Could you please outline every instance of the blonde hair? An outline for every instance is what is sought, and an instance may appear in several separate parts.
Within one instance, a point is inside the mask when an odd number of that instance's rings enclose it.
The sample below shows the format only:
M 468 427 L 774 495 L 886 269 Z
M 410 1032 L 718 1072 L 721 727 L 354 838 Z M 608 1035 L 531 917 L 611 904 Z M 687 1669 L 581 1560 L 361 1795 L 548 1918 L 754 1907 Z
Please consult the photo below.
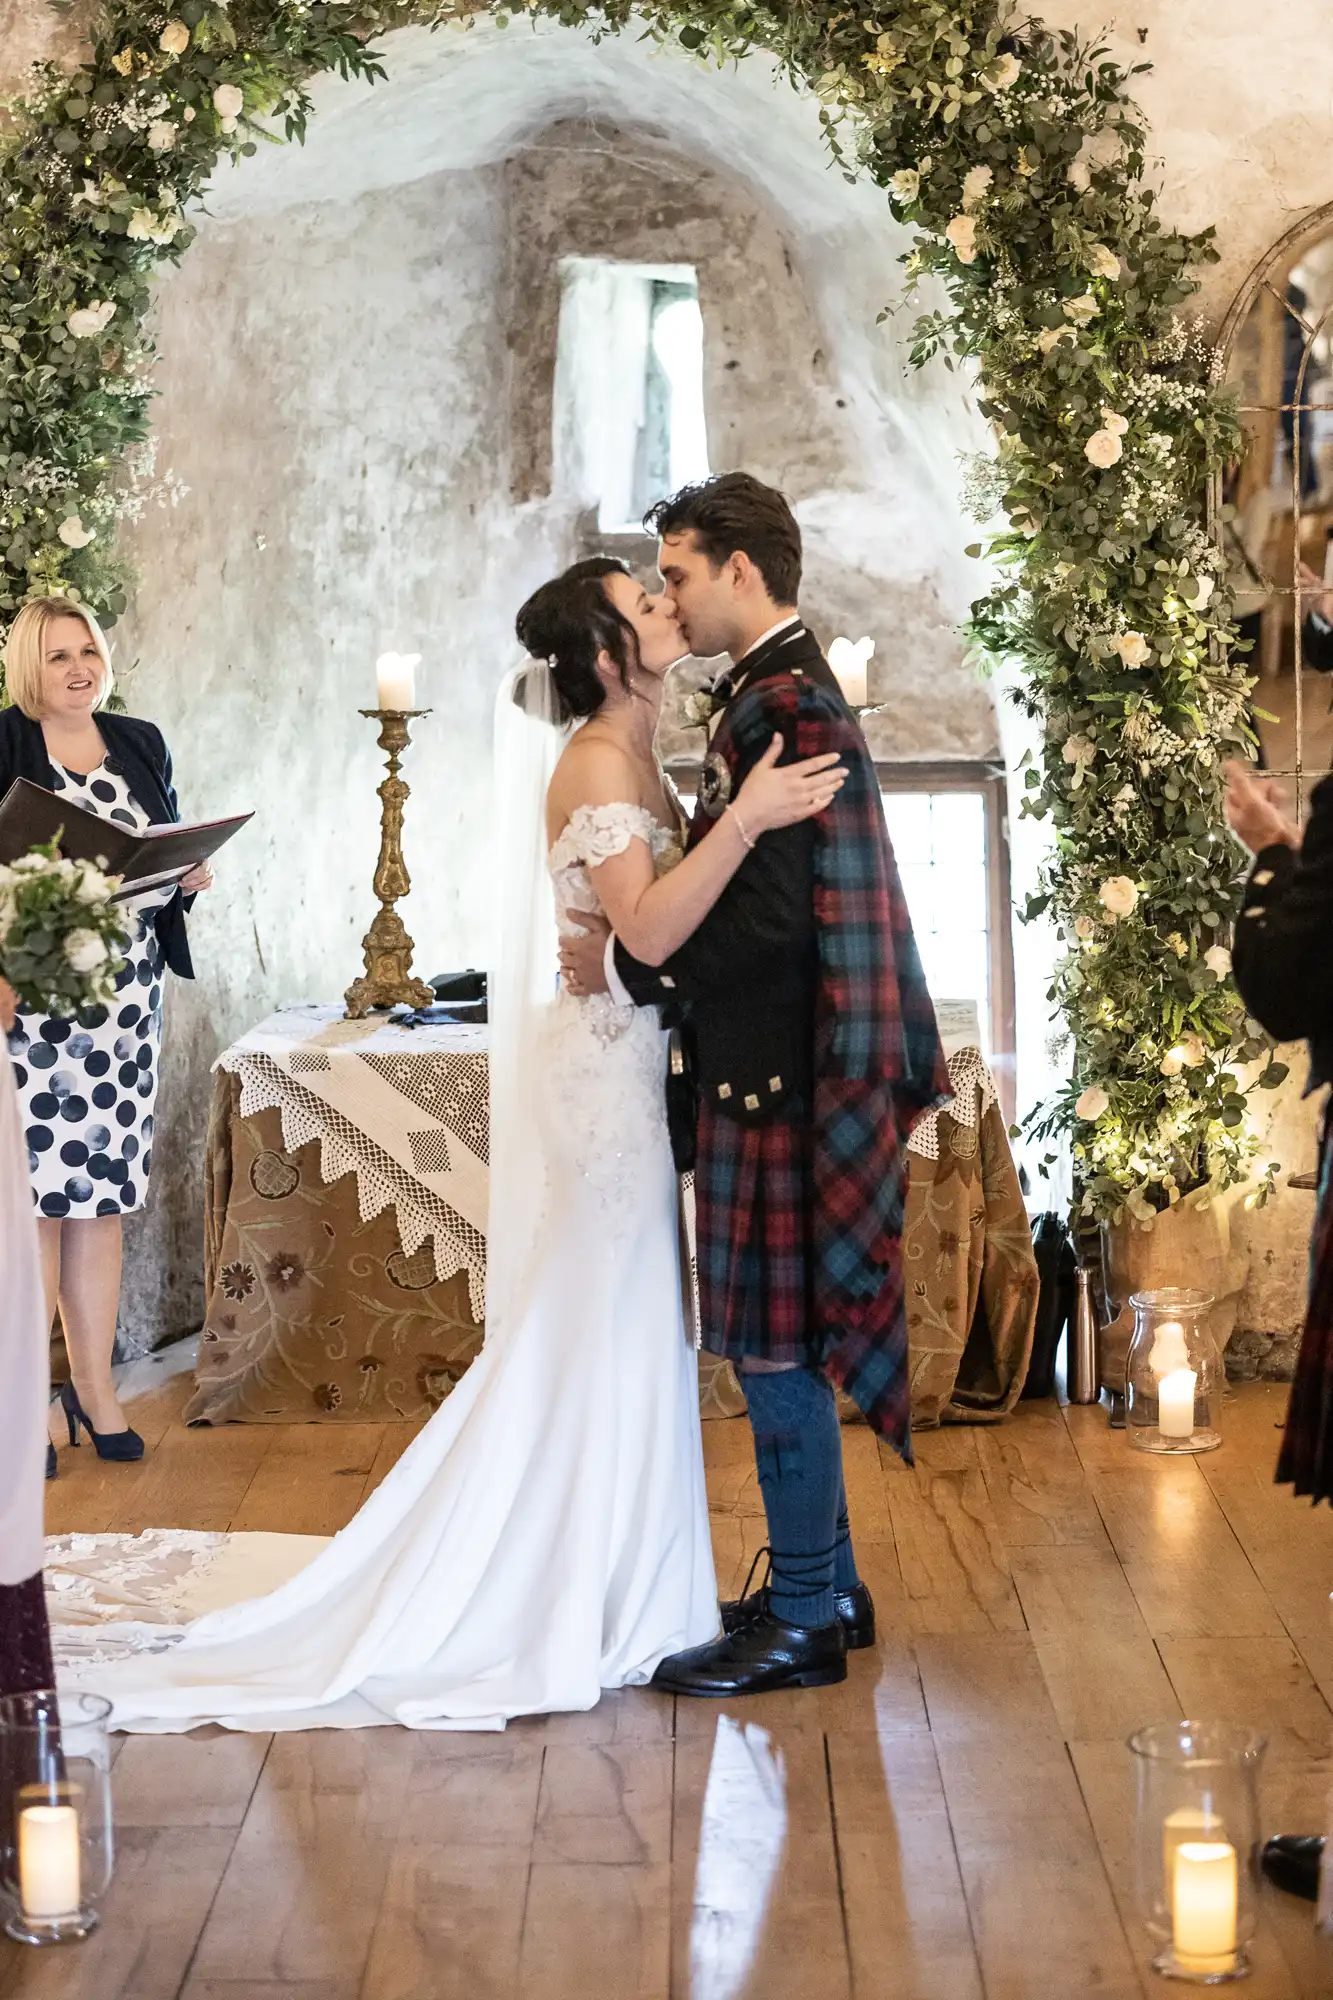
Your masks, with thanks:
M 100 707 L 112 692 L 113 676 L 110 648 L 97 619 L 86 605 L 63 597 L 53 596 L 32 600 L 23 605 L 12 624 L 2 655 L 8 698 L 31 720 L 41 720 L 43 673 L 48 628 L 56 618 L 75 617 L 83 621 L 103 664 L 102 685 L 93 706 Z

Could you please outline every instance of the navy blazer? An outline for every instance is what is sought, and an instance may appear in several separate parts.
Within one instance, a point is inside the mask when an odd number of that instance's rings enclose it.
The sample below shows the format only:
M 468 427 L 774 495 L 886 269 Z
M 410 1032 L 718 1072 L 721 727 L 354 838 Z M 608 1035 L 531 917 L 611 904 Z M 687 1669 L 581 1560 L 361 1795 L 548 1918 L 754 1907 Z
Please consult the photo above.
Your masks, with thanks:
M 149 722 L 117 712 L 99 711 L 94 717 L 110 757 L 125 778 L 134 797 L 154 824 L 179 823 L 180 815 L 173 786 L 170 755 L 160 730 Z M 48 790 L 55 790 L 55 778 L 40 723 L 29 718 L 15 705 L 0 710 L 0 799 L 16 779 L 23 778 Z M 178 888 L 171 901 L 156 913 L 155 929 L 168 966 L 181 978 L 194 977 L 186 933 L 185 912 L 193 898 L 184 898 Z

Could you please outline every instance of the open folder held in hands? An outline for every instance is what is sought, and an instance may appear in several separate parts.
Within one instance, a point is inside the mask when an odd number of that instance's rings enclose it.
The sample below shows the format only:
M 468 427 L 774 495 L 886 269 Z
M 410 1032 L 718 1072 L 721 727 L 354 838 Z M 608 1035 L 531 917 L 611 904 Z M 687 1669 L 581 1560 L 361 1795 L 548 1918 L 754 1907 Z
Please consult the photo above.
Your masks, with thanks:
M 122 879 L 117 900 L 180 881 L 197 863 L 210 858 L 253 816 L 253 812 L 195 825 L 168 824 L 135 830 L 108 820 L 21 777 L 15 780 L 0 802 L 0 864 L 10 864 L 33 847 L 57 839 L 60 852 L 71 859 L 91 861 Z

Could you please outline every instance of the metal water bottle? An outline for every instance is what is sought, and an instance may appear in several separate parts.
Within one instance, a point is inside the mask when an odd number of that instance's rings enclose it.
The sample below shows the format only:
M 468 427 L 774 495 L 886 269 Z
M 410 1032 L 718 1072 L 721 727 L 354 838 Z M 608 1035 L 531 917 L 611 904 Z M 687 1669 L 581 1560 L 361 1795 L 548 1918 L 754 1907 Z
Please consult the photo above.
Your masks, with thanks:
M 1099 1329 L 1092 1286 L 1093 1274 L 1088 1265 L 1080 1265 L 1077 1271 L 1077 1287 L 1075 1309 L 1069 1328 L 1067 1354 L 1068 1394 L 1075 1404 L 1092 1404 L 1100 1398 Z

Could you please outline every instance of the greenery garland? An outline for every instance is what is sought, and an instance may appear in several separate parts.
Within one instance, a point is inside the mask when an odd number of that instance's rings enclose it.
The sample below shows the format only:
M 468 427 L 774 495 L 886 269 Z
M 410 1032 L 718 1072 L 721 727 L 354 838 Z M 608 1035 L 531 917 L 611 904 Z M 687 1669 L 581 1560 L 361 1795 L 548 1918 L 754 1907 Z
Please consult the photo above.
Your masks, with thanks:
M 837 0 L 766 6 L 745 0 L 533 0 L 527 10 L 600 35 L 633 26 L 717 64 L 766 49 L 795 84 L 815 92 L 829 146 L 849 178 L 868 174 L 915 233 L 907 279 L 939 278 L 950 306 L 917 319 L 912 357 L 921 364 L 940 351 L 975 362 L 998 450 L 968 470 L 978 518 L 1008 523 L 986 543 L 1003 581 L 973 607 L 971 631 L 983 655 L 1019 665 L 1021 704 L 1035 727 L 1024 810 L 1050 822 L 1054 849 L 1027 915 L 1050 914 L 1064 942 L 1052 992 L 1073 1043 L 1072 1081 L 1033 1121 L 1039 1134 L 1070 1133 L 1085 1214 L 1146 1218 L 1194 1189 L 1231 1184 L 1247 1172 L 1242 1065 L 1264 1055 L 1229 980 L 1225 937 L 1236 902 L 1236 853 L 1223 824 L 1221 762 L 1249 745 L 1245 672 L 1229 658 L 1230 596 L 1202 515 L 1206 480 L 1240 451 L 1237 417 L 1214 377 L 1214 354 L 1177 316 L 1212 241 L 1163 227 L 1145 178 L 1144 135 L 1124 71 L 1105 51 L 982 0 L 885 0 L 864 14 Z M 105 0 L 79 69 L 37 71 L 0 141 L 0 633 L 26 596 L 64 590 L 113 621 L 124 608 L 131 579 L 114 543 L 117 523 L 174 490 L 154 475 L 149 427 L 153 349 L 145 324 L 156 266 L 179 258 L 195 234 L 188 212 L 222 157 L 305 132 L 312 75 L 382 76 L 370 39 L 400 26 L 514 18 L 486 0 L 367 0 L 363 5 L 291 0 Z M 1282 1079 L 1270 1055 L 1258 1082 Z

